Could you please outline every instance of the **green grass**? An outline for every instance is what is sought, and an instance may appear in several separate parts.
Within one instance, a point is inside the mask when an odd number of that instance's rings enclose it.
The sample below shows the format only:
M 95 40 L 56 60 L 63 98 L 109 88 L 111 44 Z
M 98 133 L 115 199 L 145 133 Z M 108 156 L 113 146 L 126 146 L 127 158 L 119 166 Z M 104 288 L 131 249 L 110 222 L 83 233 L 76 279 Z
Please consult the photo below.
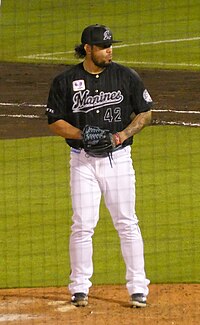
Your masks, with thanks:
M 67 285 L 70 270 L 68 248 L 72 211 L 71 207 L 69 183 L 69 149 L 61 138 L 54 137 L 36 138 L 0 141 L 0 241 L 1 245 L 0 256 L 0 287 L 23 287 Z M 156 126 L 144 129 L 141 134 L 136 136 L 133 148 L 133 157 L 137 178 L 137 211 L 144 240 L 147 275 L 153 283 L 170 282 L 199 282 L 200 262 L 199 258 L 200 250 L 200 224 L 199 220 L 200 174 L 199 165 L 200 157 L 198 128 L 176 127 L 167 126 L 163 127 Z M 110 216 L 102 201 L 100 213 L 101 217 L 96 229 L 94 237 L 94 275 L 92 280 L 94 284 L 105 283 L 124 283 L 125 271 L 117 234 L 113 227 Z
M 115 47 L 114 54 L 114 59 L 122 64 L 148 68 L 179 69 L 200 69 L 199 58 L 199 46 L 200 38 L 199 22 L 200 8 L 198 0 L 177 0 L 173 1 L 147 0 L 138 1 L 126 0 L 120 1 L 114 0 L 110 1 L 100 0 L 93 1 L 89 0 L 63 0 L 55 1 L 51 0 L 29 1 L 17 0 L 8 0 L 2 2 L 0 9 L 0 61 L 6 61 L 60 63 L 74 64 L 78 62 L 74 57 L 72 52 L 75 44 L 80 43 L 80 36 L 84 27 L 90 24 L 101 23 L 109 26 L 113 30 L 115 38 L 123 40 L 124 47 Z

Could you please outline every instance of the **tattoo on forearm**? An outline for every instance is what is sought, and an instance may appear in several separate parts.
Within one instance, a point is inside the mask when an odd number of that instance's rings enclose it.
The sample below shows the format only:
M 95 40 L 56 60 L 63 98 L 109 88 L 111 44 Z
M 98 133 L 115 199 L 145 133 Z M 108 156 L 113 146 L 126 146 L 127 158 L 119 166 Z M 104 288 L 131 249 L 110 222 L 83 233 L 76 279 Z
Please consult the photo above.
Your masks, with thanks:
M 124 131 L 127 137 L 128 138 L 139 132 L 147 125 L 151 124 L 151 115 L 149 114 L 140 114 L 139 116 L 138 114 L 132 122 Z

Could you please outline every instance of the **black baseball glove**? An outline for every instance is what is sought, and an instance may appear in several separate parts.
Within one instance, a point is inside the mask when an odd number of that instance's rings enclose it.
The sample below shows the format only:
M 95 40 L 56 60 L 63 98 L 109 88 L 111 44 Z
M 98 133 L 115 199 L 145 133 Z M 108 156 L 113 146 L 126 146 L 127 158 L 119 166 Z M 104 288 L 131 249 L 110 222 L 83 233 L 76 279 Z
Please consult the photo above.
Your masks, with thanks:
M 100 127 L 86 125 L 84 129 L 83 130 L 83 139 L 84 149 L 89 155 L 94 156 L 105 156 L 109 153 L 112 152 L 115 147 L 121 143 L 116 143 L 115 138 L 117 137 L 119 140 L 119 136 L 112 135 L 109 130 L 98 128 Z

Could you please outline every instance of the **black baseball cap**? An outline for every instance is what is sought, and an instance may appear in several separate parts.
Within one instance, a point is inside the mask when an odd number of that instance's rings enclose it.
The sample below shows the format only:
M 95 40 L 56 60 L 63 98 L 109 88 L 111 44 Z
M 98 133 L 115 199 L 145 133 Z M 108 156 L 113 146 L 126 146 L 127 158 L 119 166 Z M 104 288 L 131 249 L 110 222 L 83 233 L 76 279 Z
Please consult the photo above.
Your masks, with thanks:
M 91 25 L 87 27 L 83 30 L 81 38 L 81 42 L 82 44 L 97 45 L 104 45 L 121 42 L 122 41 L 113 40 L 113 35 L 110 29 L 107 27 L 103 25 L 95 24 L 97 25 Z

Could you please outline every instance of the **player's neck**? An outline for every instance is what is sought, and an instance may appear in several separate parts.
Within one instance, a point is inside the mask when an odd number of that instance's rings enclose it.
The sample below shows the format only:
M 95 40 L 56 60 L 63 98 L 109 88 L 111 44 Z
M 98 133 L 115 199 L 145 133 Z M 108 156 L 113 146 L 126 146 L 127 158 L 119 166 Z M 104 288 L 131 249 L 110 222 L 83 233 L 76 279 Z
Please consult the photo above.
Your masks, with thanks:
M 86 60 L 84 61 L 83 62 L 83 66 L 84 70 L 91 74 L 99 74 L 105 70 L 105 68 L 103 67 L 99 67 L 92 63 L 93 62 L 89 62 Z

